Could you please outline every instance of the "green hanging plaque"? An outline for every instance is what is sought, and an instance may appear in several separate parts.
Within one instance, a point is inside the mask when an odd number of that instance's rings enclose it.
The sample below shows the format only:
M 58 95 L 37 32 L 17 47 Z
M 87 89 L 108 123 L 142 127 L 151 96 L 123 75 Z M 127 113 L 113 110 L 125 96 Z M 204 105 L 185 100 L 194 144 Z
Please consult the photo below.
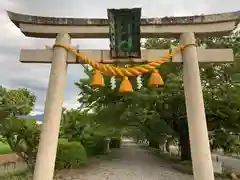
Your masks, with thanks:
M 132 9 L 108 9 L 109 30 L 110 42 L 110 54 L 111 58 L 141 58 L 141 52 L 140 48 L 141 44 L 140 42 L 141 38 L 140 34 L 141 14 L 141 8 L 134 8 Z

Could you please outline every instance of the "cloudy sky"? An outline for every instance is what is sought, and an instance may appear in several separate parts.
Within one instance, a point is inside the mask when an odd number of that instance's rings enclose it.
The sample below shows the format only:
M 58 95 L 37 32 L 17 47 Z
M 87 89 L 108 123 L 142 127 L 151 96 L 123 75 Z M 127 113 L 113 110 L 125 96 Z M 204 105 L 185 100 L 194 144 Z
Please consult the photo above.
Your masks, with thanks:
M 54 42 L 53 40 L 43 39 L 37 39 L 24 37 L 21 33 L 9 20 L 6 14 L 7 9 L 15 12 L 41 16 L 76 17 L 82 18 L 86 17 L 99 18 L 107 18 L 106 8 L 121 8 L 142 7 L 142 17 L 149 17 L 176 16 L 213 13 L 217 13 L 240 10 L 240 0 L 177 0 L 173 1 L 163 0 L 80 0 L 0 0 L 0 82 L 1 84 L 8 88 L 14 88 L 23 87 L 27 88 L 37 96 L 37 102 L 35 106 L 35 112 L 39 113 L 43 111 L 47 87 L 50 68 L 50 65 L 28 64 L 22 64 L 18 62 L 19 56 L 20 48 L 44 48 L 46 44 L 52 46 Z M 74 84 L 80 78 L 85 76 L 81 67 L 81 65 L 70 65 L 68 69 L 67 85 L 65 91 L 65 95 L 64 106 L 68 108 L 73 108 L 78 106 L 76 99 L 79 91 Z M 108 39 L 98 39 L 90 40 L 86 39 L 84 40 L 73 40 L 72 45 L 79 44 L 80 48 L 87 49 L 107 49 L 108 45 Z

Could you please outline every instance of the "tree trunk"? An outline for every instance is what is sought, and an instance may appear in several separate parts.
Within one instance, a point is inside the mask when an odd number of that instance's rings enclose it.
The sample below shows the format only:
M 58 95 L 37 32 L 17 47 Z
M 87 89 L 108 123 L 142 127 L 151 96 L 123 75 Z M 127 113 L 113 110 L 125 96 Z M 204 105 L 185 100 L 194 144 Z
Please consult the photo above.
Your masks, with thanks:
M 137 142 L 138 144 L 140 139 L 138 135 L 137 137 L 136 140 L 137 138 Z
M 167 140 L 165 145 L 167 153 L 168 152 L 170 152 L 170 145 L 168 140 Z
M 189 160 L 191 161 L 191 154 L 190 143 L 189 136 L 188 127 L 187 120 L 182 120 L 185 122 L 181 123 L 182 127 L 180 131 L 180 138 L 179 138 L 181 154 L 181 159 L 182 161 Z
M 191 152 L 190 147 L 189 138 L 185 136 L 181 136 L 183 137 L 180 136 L 180 146 L 181 148 L 180 147 L 181 153 L 181 160 L 183 161 L 187 160 L 191 160 Z

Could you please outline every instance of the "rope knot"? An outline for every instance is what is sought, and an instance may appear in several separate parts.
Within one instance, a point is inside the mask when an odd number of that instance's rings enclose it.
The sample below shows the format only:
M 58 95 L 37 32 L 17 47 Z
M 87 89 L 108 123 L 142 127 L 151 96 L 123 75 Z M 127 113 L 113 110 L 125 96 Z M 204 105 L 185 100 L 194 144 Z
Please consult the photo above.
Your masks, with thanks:
M 104 87 L 105 86 L 104 81 L 104 79 L 100 71 L 99 70 L 95 70 L 94 74 L 92 78 L 91 86 L 94 88 Z
M 127 76 L 124 76 L 122 82 L 121 81 L 119 92 L 122 93 L 128 93 L 133 92 L 133 89 L 131 84 Z
M 151 88 L 154 87 L 160 87 L 164 85 L 163 79 L 162 79 L 161 75 L 160 75 L 158 70 L 156 69 L 155 68 L 152 72 L 151 76 L 150 77 L 148 86 Z

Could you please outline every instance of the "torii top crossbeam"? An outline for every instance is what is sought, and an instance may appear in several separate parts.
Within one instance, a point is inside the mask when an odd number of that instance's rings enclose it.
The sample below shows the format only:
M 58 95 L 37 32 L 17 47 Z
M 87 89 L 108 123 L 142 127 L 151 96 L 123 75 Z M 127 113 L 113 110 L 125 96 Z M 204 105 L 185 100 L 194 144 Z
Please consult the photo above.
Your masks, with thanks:
M 240 20 L 240 10 L 235 12 L 230 12 L 218 14 L 202 15 L 179 17 L 148 18 L 141 19 L 141 37 L 147 38 L 162 37 L 178 37 L 183 32 L 194 32 L 196 36 L 220 36 L 225 35 L 234 29 Z M 30 37 L 51 38 L 56 38 L 57 33 L 66 33 L 70 34 L 71 38 L 109 38 L 109 32 L 108 19 L 100 19 L 66 18 L 46 17 L 38 16 L 34 16 L 16 13 L 8 11 L 8 15 L 11 20 L 25 35 Z

